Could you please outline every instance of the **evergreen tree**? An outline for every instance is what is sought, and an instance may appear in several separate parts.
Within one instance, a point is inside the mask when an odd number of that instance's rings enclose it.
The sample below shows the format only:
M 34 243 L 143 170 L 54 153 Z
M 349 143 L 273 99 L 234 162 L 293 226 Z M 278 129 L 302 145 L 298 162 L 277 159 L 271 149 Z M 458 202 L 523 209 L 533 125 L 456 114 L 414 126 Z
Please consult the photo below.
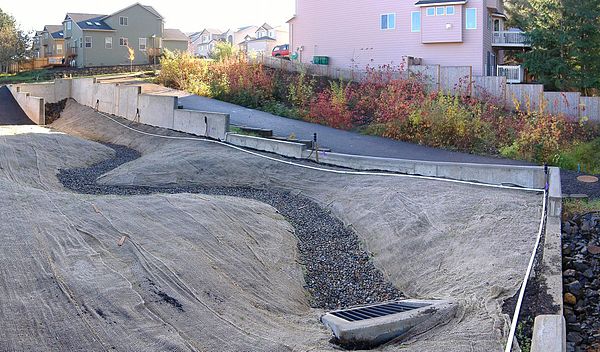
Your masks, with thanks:
M 507 10 L 511 20 L 510 25 L 521 28 L 529 34 L 532 45 L 531 50 L 517 56 L 523 60 L 525 68 L 534 76 L 536 80 L 544 84 L 547 88 L 559 90 L 574 90 L 589 94 L 597 92 L 600 88 L 600 2 L 596 0 L 510 0 L 507 4 Z

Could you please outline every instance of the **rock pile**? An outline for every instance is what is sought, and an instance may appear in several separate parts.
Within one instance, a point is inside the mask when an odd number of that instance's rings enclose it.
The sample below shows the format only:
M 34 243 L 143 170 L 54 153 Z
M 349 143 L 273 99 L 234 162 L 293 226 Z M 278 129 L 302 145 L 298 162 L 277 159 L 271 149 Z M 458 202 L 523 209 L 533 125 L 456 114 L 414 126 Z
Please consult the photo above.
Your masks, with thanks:
M 55 103 L 46 103 L 45 106 L 45 110 L 46 124 L 50 124 L 59 118 L 61 113 L 64 109 L 67 101 L 67 98 L 62 100 Z
M 600 350 L 600 212 L 574 216 L 563 223 L 562 231 L 563 245 L 563 271 L 564 313 L 567 324 L 567 333 L 568 351 L 579 351 Z

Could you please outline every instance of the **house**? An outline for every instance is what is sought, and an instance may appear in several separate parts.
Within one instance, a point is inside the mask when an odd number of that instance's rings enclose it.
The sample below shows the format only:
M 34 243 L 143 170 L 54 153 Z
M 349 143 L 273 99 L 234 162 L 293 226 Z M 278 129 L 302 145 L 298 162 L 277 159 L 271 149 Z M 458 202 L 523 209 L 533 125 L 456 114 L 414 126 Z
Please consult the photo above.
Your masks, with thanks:
M 44 56 L 44 52 L 43 48 L 41 44 L 42 43 L 43 31 L 36 31 L 33 36 L 32 41 L 32 56 L 35 58 L 43 58 Z
M 223 33 L 223 38 L 229 43 L 236 47 L 242 42 L 244 41 L 247 36 L 253 36 L 259 26 L 252 25 L 248 25 L 250 26 L 245 26 L 234 29 L 230 29 Z
M 49 58 L 49 62 L 53 64 L 61 64 L 65 54 L 64 38 L 63 27 L 60 25 L 46 25 L 41 32 L 40 39 L 40 47 L 39 51 L 40 57 L 44 57 Z
M 189 43 L 189 39 L 187 35 L 182 32 L 178 29 L 164 29 L 163 38 L 163 46 L 167 48 L 172 51 L 184 52 L 188 50 Z
M 130 58 L 129 49 L 133 50 L 134 58 L 132 64 L 146 64 L 156 62 L 158 56 L 162 54 L 162 49 L 179 50 L 187 46 L 181 43 L 185 40 L 172 30 L 164 31 L 164 19 L 153 7 L 136 3 L 109 15 L 97 14 L 67 13 L 64 19 L 63 24 L 67 60 L 74 66 L 80 67 L 126 65 L 130 64 Z
M 419 0 L 403 1 L 385 0 L 373 1 L 309 0 L 296 0 L 296 14 L 289 22 L 292 55 L 302 62 L 312 62 L 315 56 L 326 56 L 330 66 L 347 69 L 363 69 L 367 66 L 398 65 L 412 61 L 427 65 L 460 66 L 471 66 L 473 75 L 495 75 L 499 72 L 498 63 L 503 62 L 505 50 L 523 50 L 529 46 L 526 35 L 518 30 L 504 30 L 507 17 L 504 13 L 503 0 Z M 327 35 L 322 34 L 326 28 Z
M 242 43 L 239 43 L 241 50 L 247 53 L 270 53 L 273 49 L 276 46 L 289 43 L 289 29 L 287 25 L 288 24 L 275 27 L 270 26 L 268 23 L 265 23 L 256 29 L 252 36 L 247 35 Z
M 210 28 L 206 28 L 199 32 L 192 33 L 190 36 L 190 42 L 189 51 L 194 55 L 203 58 L 208 58 L 215 46 L 218 41 L 224 41 L 224 36 L 222 31 L 218 29 Z

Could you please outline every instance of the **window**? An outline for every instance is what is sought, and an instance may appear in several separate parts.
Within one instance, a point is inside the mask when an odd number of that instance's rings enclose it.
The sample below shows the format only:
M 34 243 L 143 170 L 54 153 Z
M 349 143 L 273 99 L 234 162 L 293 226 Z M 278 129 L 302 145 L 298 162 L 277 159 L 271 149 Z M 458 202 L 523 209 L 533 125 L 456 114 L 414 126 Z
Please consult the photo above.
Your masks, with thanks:
M 128 26 L 128 17 L 124 17 L 122 16 L 120 17 L 119 18 L 119 24 L 122 26 Z
M 203 36 L 202 42 L 204 43 L 208 42 L 209 38 L 208 40 L 209 37 L 207 36 Z
M 466 11 L 466 29 L 477 29 L 477 9 L 475 8 L 467 8 Z
M 79 47 L 82 48 L 83 46 L 83 41 L 81 37 L 79 40 Z
M 120 46 L 128 46 L 128 38 L 121 37 L 119 43 Z
M 428 7 L 426 10 L 426 15 L 429 16 L 435 16 L 435 8 L 433 7 Z
M 147 38 L 139 38 L 139 50 L 142 51 L 146 51 L 147 43 Z
M 496 32 L 500 31 L 500 20 L 496 19 L 495 21 L 494 19 L 494 31 L 496 31 Z
M 63 54 L 63 45 L 61 44 L 57 44 L 56 47 L 56 53 L 59 54 Z
M 86 36 L 85 39 L 85 47 L 88 48 L 92 48 L 92 37 L 90 36 Z
M 112 49 L 112 37 L 105 37 L 105 49 Z
M 454 15 L 455 13 L 455 7 L 453 6 L 447 6 L 446 9 L 446 15 Z
M 66 30 L 71 30 L 72 28 L 72 23 L 71 21 L 67 21 L 66 24 Z
M 393 14 L 385 14 L 381 15 L 381 28 L 382 30 L 395 29 L 395 14 L 391 13 Z
M 411 32 L 420 32 L 421 30 L 421 12 L 419 11 L 413 11 L 415 12 L 411 12 Z
M 445 14 L 445 10 L 444 7 L 436 7 L 436 16 L 443 16 Z

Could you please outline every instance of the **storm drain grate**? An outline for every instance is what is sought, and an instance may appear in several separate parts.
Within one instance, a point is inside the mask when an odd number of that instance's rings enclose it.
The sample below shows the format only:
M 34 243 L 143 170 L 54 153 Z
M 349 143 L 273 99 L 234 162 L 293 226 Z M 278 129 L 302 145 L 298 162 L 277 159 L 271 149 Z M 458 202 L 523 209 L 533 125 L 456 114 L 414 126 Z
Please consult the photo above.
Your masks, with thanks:
M 390 303 L 387 303 L 365 307 L 343 310 L 332 312 L 330 314 L 350 322 L 371 319 L 385 316 L 404 312 L 424 307 L 429 304 L 410 304 L 395 302 Z

